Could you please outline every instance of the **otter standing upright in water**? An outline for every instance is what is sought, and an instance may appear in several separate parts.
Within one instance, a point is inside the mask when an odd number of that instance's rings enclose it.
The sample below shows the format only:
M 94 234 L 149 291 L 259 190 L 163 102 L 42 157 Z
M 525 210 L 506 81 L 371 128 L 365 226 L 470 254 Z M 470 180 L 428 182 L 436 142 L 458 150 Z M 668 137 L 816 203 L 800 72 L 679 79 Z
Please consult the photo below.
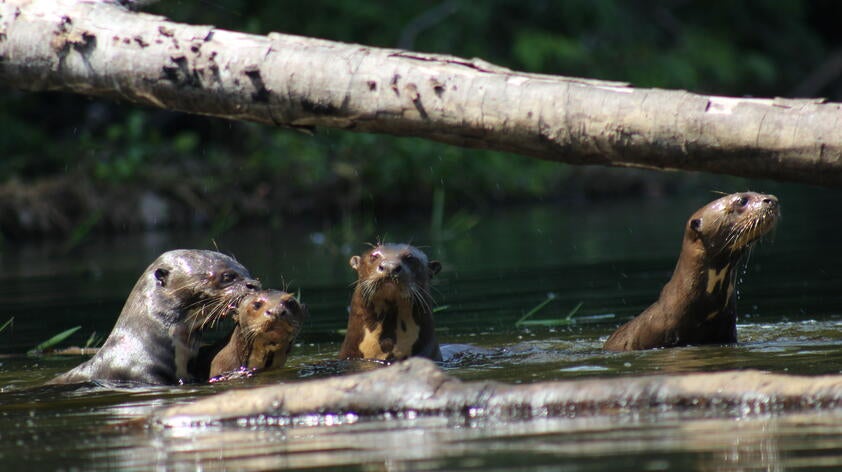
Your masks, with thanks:
M 616 330 L 605 343 L 604 349 L 612 351 L 624 351 L 688 345 L 733 343 L 737 341 L 736 321 L 735 270 L 741 258 L 754 242 L 774 227 L 781 213 L 776 196 L 746 192 L 724 196 L 704 206 L 692 215 L 686 225 L 681 253 L 672 277 L 662 290 L 659 299 L 642 313 Z
M 210 365 L 209 377 L 214 377 L 243 368 L 250 372 L 279 368 L 283 366 L 304 321 L 308 316 L 308 308 L 289 293 L 275 290 L 262 290 L 248 295 L 243 298 L 233 318 L 236 324 L 227 339 L 223 340 L 224 346 L 216 353 Z
M 260 288 L 260 283 L 251 278 L 247 270 L 232 258 L 217 252 L 200 250 L 175 250 L 164 253 L 147 268 L 133 288 L 112 331 L 102 347 L 92 358 L 49 382 L 53 384 L 75 383 L 93 380 L 127 381 L 148 384 L 176 384 L 195 380 L 195 375 L 187 366 L 196 354 L 202 329 L 235 309 L 244 295 Z
M 437 261 L 430 261 L 421 250 L 406 244 L 379 244 L 361 256 L 353 256 L 350 260 L 350 266 L 358 272 L 358 278 L 351 302 L 347 332 L 339 355 L 339 359 L 357 359 L 362 358 L 389 361 L 403 360 L 411 356 L 420 356 L 435 360 L 441 360 L 441 353 L 435 335 L 432 314 L 432 298 L 429 292 L 431 278 L 441 270 L 441 264 Z

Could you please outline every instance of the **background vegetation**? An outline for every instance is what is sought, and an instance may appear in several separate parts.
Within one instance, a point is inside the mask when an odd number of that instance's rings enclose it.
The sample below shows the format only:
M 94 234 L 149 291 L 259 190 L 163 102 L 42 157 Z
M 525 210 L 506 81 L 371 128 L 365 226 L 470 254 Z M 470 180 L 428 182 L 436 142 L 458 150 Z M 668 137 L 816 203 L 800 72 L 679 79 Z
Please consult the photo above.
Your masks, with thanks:
M 584 169 L 492 152 L 462 149 L 420 140 L 320 130 L 315 137 L 259 125 L 198 117 L 66 95 L 25 93 L 7 89 L 0 91 L 0 211 L 0 230 L 7 240 L 39 234 L 70 234 L 95 228 L 121 231 L 153 226 L 208 225 L 221 231 L 236 224 L 269 218 L 277 225 L 288 215 L 307 215 L 330 220 L 352 214 L 382 214 L 411 208 L 427 214 L 436 194 L 451 204 L 480 210 L 499 203 L 526 200 L 662 194 L 723 181 L 724 177 L 663 174 L 626 170 Z M 276 31 L 371 45 L 482 58 L 514 69 L 631 82 L 634 86 L 685 89 L 696 92 L 740 96 L 820 96 L 842 101 L 842 45 L 836 21 L 842 13 L 840 2 L 795 0 L 765 1 L 535 0 L 339 1 L 199 0 L 161 2 L 150 10 L 176 20 L 261 34 Z

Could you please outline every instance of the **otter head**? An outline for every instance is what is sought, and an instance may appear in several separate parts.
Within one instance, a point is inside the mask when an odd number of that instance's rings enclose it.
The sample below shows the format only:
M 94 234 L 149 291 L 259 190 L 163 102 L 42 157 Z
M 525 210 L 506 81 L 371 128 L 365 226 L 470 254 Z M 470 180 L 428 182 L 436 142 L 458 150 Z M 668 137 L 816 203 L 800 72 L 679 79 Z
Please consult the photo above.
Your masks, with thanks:
M 774 228 L 780 215 L 778 200 L 774 195 L 762 194 L 751 192 L 743 192 L 724 196 L 706 205 L 693 214 L 686 225 L 685 238 L 694 243 L 700 243 L 708 258 L 733 260 L 739 258 L 750 245 Z
M 404 298 L 420 297 L 429 298 L 429 282 L 434 275 L 438 274 L 441 269 L 441 264 L 437 261 L 429 261 L 426 255 L 420 250 L 408 244 L 379 244 L 361 256 L 354 256 L 349 260 L 350 265 L 358 274 L 358 282 L 357 289 L 367 304 L 377 292 L 389 291 L 386 295 L 392 294 Z
M 155 306 L 166 309 L 154 314 L 167 326 L 171 327 L 177 324 L 186 324 L 189 331 L 197 331 L 234 311 L 243 297 L 261 287 L 260 282 L 252 278 L 247 270 L 231 257 L 217 252 L 204 250 L 173 250 L 163 254 L 148 268 L 145 275 L 147 284 L 152 286 L 152 291 L 156 300 Z M 147 302 L 139 299 L 139 303 Z
M 246 295 L 242 300 L 236 314 L 234 316 L 234 321 L 238 323 L 246 340 L 251 342 L 258 341 L 265 342 L 277 348 L 287 349 L 298 335 L 305 320 L 309 315 L 307 307 L 292 295 L 285 292 L 274 290 L 262 290 Z

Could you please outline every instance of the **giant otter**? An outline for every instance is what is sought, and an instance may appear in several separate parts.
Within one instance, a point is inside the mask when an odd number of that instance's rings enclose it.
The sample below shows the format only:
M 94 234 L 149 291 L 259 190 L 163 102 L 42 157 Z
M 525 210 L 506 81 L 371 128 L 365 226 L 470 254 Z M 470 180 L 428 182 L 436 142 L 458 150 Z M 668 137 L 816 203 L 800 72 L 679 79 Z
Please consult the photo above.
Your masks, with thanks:
M 642 313 L 616 330 L 604 344 L 604 350 L 623 351 L 687 345 L 732 343 L 737 341 L 736 320 L 735 271 L 740 260 L 754 242 L 774 227 L 780 215 L 778 199 L 772 195 L 745 192 L 724 196 L 706 205 L 694 213 L 686 224 L 681 253 L 672 277 L 662 290 L 659 299 Z
M 389 362 L 406 359 L 411 356 L 420 356 L 435 360 L 441 360 L 441 353 L 435 336 L 430 289 L 431 278 L 441 270 L 441 264 L 437 261 L 430 261 L 422 251 L 408 244 L 380 244 L 360 256 L 353 256 L 349 261 L 352 268 L 357 271 L 358 277 L 351 301 L 347 332 L 339 354 L 339 359 L 375 359 Z
M 308 316 L 308 308 L 289 293 L 275 290 L 263 290 L 248 295 L 243 298 L 234 316 L 235 326 L 213 358 L 210 366 L 209 377 L 213 378 L 243 368 L 247 373 L 278 368 L 283 366 L 304 321 Z
M 247 270 L 232 258 L 217 252 L 202 250 L 172 250 L 161 255 L 145 270 L 129 295 L 112 331 L 101 348 L 92 358 L 48 382 L 55 384 L 75 383 L 93 380 L 124 381 L 147 384 L 176 384 L 197 380 L 188 366 L 197 351 L 202 329 L 234 310 L 245 295 L 260 288 L 260 282 L 251 278 Z

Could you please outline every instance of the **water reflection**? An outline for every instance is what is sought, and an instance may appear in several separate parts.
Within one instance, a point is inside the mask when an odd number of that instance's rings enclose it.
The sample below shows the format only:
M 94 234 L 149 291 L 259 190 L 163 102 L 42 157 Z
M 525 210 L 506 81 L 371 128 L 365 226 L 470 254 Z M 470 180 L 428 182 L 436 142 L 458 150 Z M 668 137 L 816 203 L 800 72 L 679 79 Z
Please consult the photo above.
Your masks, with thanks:
M 562 463 L 571 470 L 585 470 L 596 467 L 629 470 L 733 470 L 750 469 L 783 470 L 795 467 L 815 467 L 841 464 L 842 453 L 838 447 L 842 437 L 839 414 L 817 414 L 745 419 L 709 419 L 683 415 L 663 415 L 636 415 L 608 418 L 538 419 L 527 422 L 503 423 L 487 420 L 471 421 L 436 418 L 393 419 L 388 421 L 362 421 L 330 426 L 217 427 L 183 430 L 143 431 L 128 435 L 101 434 L 95 446 L 81 449 L 88 466 L 157 469 L 187 468 L 253 470 L 356 467 L 362 465 L 379 470 L 435 469 L 495 469 L 527 466 L 532 469 Z

